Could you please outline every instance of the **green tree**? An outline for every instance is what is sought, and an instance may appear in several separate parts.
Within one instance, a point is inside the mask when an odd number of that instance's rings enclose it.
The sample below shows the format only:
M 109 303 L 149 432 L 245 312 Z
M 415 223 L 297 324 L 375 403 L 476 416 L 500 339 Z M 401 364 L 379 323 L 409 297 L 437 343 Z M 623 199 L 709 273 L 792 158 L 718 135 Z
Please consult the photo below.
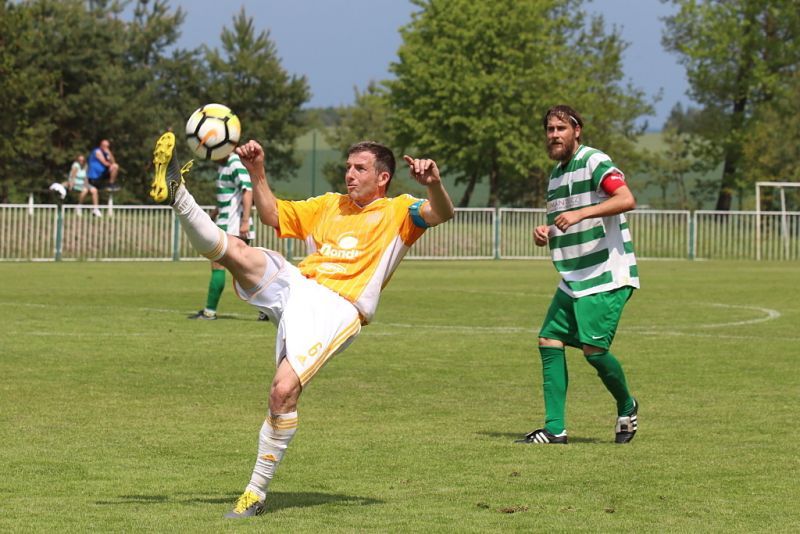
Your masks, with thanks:
M 35 122 L 36 109 L 51 107 L 54 97 L 43 90 L 51 85 L 51 73 L 30 67 L 30 63 L 36 58 L 38 42 L 33 32 L 34 24 L 32 13 L 27 9 L 9 0 L 1 0 L 0 5 L 0 99 L 6 110 L 12 110 L 8 117 L 0 122 L 0 203 L 19 199 L 18 191 L 24 190 L 27 185 L 20 183 L 19 177 L 31 172 L 36 172 L 35 163 L 27 161 L 26 154 L 34 154 L 42 136 L 50 130 Z
M 467 187 L 458 204 L 467 205 L 475 185 L 485 178 L 489 182 L 489 204 L 539 205 L 543 199 L 545 175 L 552 164 L 546 158 L 541 116 L 554 103 L 570 103 L 581 111 L 586 119 L 585 137 L 600 148 L 632 152 L 631 140 L 640 130 L 633 125 L 636 118 L 653 110 L 638 91 L 621 86 L 621 55 L 626 46 L 615 30 L 607 35 L 602 18 L 589 18 L 581 8 L 582 0 L 541 0 L 474 2 L 467 0 L 413 0 L 420 10 L 401 32 L 404 41 L 398 53 L 399 61 L 390 68 L 397 78 L 388 83 L 394 119 L 392 123 L 398 145 L 430 154 L 442 163 L 445 171 Z
M 258 139 L 265 149 L 265 166 L 272 179 L 286 179 L 299 165 L 294 152 L 295 140 L 305 127 L 300 107 L 308 101 L 310 94 L 305 76 L 289 75 L 281 65 L 274 42 L 270 39 L 268 30 L 256 33 L 253 21 L 243 10 L 233 19 L 232 28 L 224 28 L 221 35 L 222 51 L 205 49 L 210 79 L 206 94 L 208 100 L 226 103 L 242 120 L 244 139 Z
M 325 130 L 325 139 L 332 148 L 339 151 L 342 156 L 340 160 L 333 162 L 329 162 L 323 166 L 322 172 L 332 191 L 346 192 L 346 186 L 343 180 L 345 169 L 344 163 L 348 149 L 353 143 L 363 140 L 371 140 L 384 143 L 390 146 L 392 140 L 387 137 L 387 133 L 390 112 L 388 104 L 386 89 L 374 81 L 369 83 L 365 91 L 355 90 L 355 105 L 338 108 L 337 112 L 339 119 L 337 124 L 331 128 Z
M 81 61 L 68 51 L 88 27 L 88 21 L 81 3 L 76 1 L 60 3 L 41 1 L 38 2 L 4 3 L 0 51 L 4 72 L 0 73 L 4 105 L 14 113 L 11 121 L 2 121 L 0 140 L 2 144 L 2 173 L 4 196 L 10 195 L 18 200 L 26 190 L 40 188 L 50 181 L 61 178 L 66 169 L 57 167 L 56 162 L 68 163 L 65 151 L 74 149 L 68 138 L 76 138 L 75 126 L 76 118 L 69 107 L 74 101 L 76 70 Z M 60 24 L 68 25 L 69 30 L 59 31 Z M 22 177 L 39 177 L 29 182 Z
M 180 10 L 170 13 L 164 0 L 138 1 L 133 22 L 121 21 L 122 4 L 115 1 L 95 1 L 88 4 L 79 0 L 30 0 L 17 3 L 3 1 L 0 38 L 0 65 L 3 81 L 0 85 L 4 102 L 15 109 L 15 118 L 12 122 L 3 121 L 0 132 L 0 176 L 4 198 L 19 197 L 25 190 L 42 188 L 50 182 L 63 179 L 71 160 L 79 153 L 87 153 L 102 138 L 112 139 L 117 160 L 121 164 L 126 190 L 123 200 L 142 198 L 148 182 L 146 170 L 155 136 L 163 127 L 163 118 L 174 114 L 173 103 L 159 100 L 156 88 L 163 84 L 162 56 L 173 43 L 183 16 Z M 20 183 L 20 176 L 27 178 L 27 183 Z
M 797 164 L 800 159 L 800 69 L 787 78 L 784 90 L 773 99 L 756 110 L 754 114 L 754 127 L 748 131 L 748 141 L 743 150 L 745 172 L 755 181 L 800 181 L 800 169 Z
M 716 197 L 716 183 L 701 178 L 712 172 L 719 166 L 716 159 L 705 157 L 714 150 L 709 141 L 696 132 L 710 121 L 716 120 L 714 115 L 693 107 L 685 108 L 678 102 L 672 109 L 661 133 L 664 146 L 658 150 L 643 150 L 641 159 L 632 170 L 647 175 L 646 185 L 659 187 L 661 194 L 661 199 L 653 204 L 659 208 L 699 209 Z
M 332 148 L 339 151 L 342 156 L 337 160 L 326 163 L 321 170 L 332 191 L 346 192 L 346 185 L 343 178 L 346 170 L 344 163 L 347 157 L 347 151 L 352 144 L 365 140 L 377 141 L 391 147 L 397 159 L 397 169 L 390 185 L 389 194 L 407 193 L 417 196 L 425 196 L 425 190 L 405 172 L 406 165 L 400 158 L 402 151 L 396 144 L 391 128 L 392 118 L 388 92 L 384 84 L 372 80 L 363 92 L 355 89 L 355 103 L 351 106 L 338 108 L 337 113 L 339 119 L 334 126 L 325 130 L 325 139 Z
M 691 177 L 706 171 L 703 161 L 697 158 L 697 147 L 705 141 L 693 134 L 682 131 L 677 126 L 667 126 L 662 132 L 662 138 L 665 144 L 664 149 L 656 152 L 646 151 L 639 166 L 643 172 L 647 172 L 651 176 L 645 184 L 657 186 L 661 193 L 661 200 L 654 206 L 663 209 L 699 209 L 704 199 L 699 196 L 697 189 L 692 187 L 689 181 Z M 689 195 L 689 190 L 693 190 L 693 195 Z
M 103 125 L 106 134 L 97 133 L 97 138 L 113 137 L 117 148 L 116 155 L 125 174 L 125 191 L 121 197 L 122 202 L 139 202 L 146 199 L 151 180 L 150 169 L 154 139 L 168 127 L 181 131 L 185 120 L 181 104 L 189 99 L 198 83 L 205 81 L 198 52 L 174 48 L 180 33 L 179 29 L 185 18 L 185 13 L 179 8 L 172 10 L 167 0 L 137 0 L 132 21 L 122 23 L 120 40 L 125 51 L 116 61 L 123 70 L 123 87 L 114 87 L 104 84 L 102 90 L 104 98 L 113 99 L 111 104 L 113 112 Z M 194 78 L 182 77 L 177 74 L 189 71 Z
M 754 115 L 754 126 L 748 131 L 748 141 L 743 148 L 743 172 L 754 181 L 779 181 L 800 182 L 800 170 L 796 164 L 800 159 L 800 70 L 790 76 L 783 91 L 768 103 L 759 106 Z M 777 209 L 780 205 L 777 189 L 762 189 L 764 203 L 762 207 L 770 206 Z M 800 191 L 796 188 L 787 188 L 784 192 L 791 210 L 800 210 Z
M 267 167 L 275 178 L 286 177 L 294 168 L 293 143 L 302 124 L 299 106 L 309 98 L 305 78 L 290 77 L 281 69 L 274 46 L 265 33 L 256 35 L 252 21 L 242 12 L 234 21 L 233 30 L 223 30 L 223 56 L 214 49 L 185 50 L 175 46 L 185 15 L 181 9 L 171 9 L 167 0 L 136 0 L 130 21 L 122 19 L 125 2 L 114 0 L 25 0 L 18 2 L 0 0 L 0 97 L 15 113 L 13 121 L 0 121 L 0 198 L 19 200 L 25 189 L 42 189 L 51 181 L 62 180 L 72 159 L 79 153 L 88 153 L 102 138 L 110 138 L 121 170 L 124 189 L 119 195 L 120 202 L 140 202 L 148 197 L 153 140 L 168 127 L 181 133 L 188 113 L 205 103 L 216 100 L 230 105 L 242 117 L 246 135 L 264 141 L 268 156 Z M 179 158 L 184 159 L 189 155 L 184 143 L 178 143 Z M 20 183 L 20 176 L 29 177 L 28 183 Z
M 697 131 L 710 142 L 706 158 L 724 162 L 716 206 L 718 210 L 731 210 L 733 194 L 752 183 L 751 177 L 744 173 L 743 159 L 745 142 L 749 142 L 750 132 L 759 118 L 758 107 L 769 102 L 780 93 L 789 75 L 800 67 L 800 11 L 796 0 L 670 0 L 679 7 L 678 13 L 667 18 L 663 42 L 666 48 L 678 54 L 681 62 L 686 68 L 690 86 L 690 96 L 705 108 L 705 112 L 717 119 L 705 121 Z

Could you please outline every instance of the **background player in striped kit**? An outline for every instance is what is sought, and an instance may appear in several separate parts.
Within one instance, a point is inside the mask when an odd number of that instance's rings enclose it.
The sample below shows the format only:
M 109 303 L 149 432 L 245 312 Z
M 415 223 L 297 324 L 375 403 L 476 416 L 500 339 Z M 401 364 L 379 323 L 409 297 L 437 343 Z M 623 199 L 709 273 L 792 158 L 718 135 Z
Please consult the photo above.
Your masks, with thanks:
M 519 443 L 566 443 L 565 410 L 568 375 L 565 354 L 565 345 L 581 348 L 586 359 L 597 371 L 600 378 L 616 401 L 617 417 L 615 428 L 615 443 L 628 443 L 637 431 L 638 404 L 630 394 L 621 364 L 609 350 L 624 306 L 640 282 L 630 234 L 624 213 L 635 208 L 635 198 L 625 183 L 624 175 L 602 151 L 581 144 L 583 121 L 580 115 L 568 105 L 558 105 L 547 111 L 543 119 L 549 157 L 558 162 L 550 175 L 547 200 L 547 224 L 534 228 L 534 240 L 537 246 L 549 245 L 553 262 L 561 278 L 539 334 L 539 352 L 542 359 L 545 427 L 529 432 Z
M 218 161 L 219 165 L 216 183 L 216 206 L 212 216 L 215 220 L 218 227 L 228 234 L 243 240 L 249 244 L 255 235 L 251 213 L 252 209 L 252 186 L 249 174 L 237 154 L 232 153 L 223 160 Z M 219 263 L 211 261 L 211 275 L 208 288 L 206 306 L 196 313 L 189 316 L 189 319 L 215 320 L 217 316 L 217 308 L 225 286 L 226 276 L 225 268 Z M 259 318 L 267 318 L 262 313 Z
M 256 462 L 248 485 L 227 517 L 240 518 L 262 514 L 268 486 L 298 426 L 297 403 L 305 385 L 336 354 L 345 349 L 375 314 L 381 291 L 408 250 L 427 228 L 446 222 L 454 216 L 453 204 L 441 181 L 438 168 L 434 160 L 404 157 L 413 179 L 426 187 L 428 199 L 418 199 L 409 195 L 385 196 L 396 167 L 393 153 L 386 146 L 373 142 L 358 143 L 349 148 L 345 176 L 348 194 L 329 193 L 302 201 L 277 200 L 268 184 L 264 166 L 264 149 L 253 140 L 236 149 L 252 180 L 255 203 L 262 223 L 274 227 L 280 237 L 304 239 L 309 254 L 296 268 L 277 252 L 250 246 L 218 229 L 184 186 L 183 176 L 189 167 L 179 168 L 174 156 L 175 135 L 168 131 L 157 141 L 154 153 L 155 174 L 150 195 L 158 202 L 169 202 L 193 246 L 203 255 L 231 270 L 238 295 L 267 315 L 278 328 L 275 351 L 276 369 L 270 390 L 268 414 L 260 430 Z

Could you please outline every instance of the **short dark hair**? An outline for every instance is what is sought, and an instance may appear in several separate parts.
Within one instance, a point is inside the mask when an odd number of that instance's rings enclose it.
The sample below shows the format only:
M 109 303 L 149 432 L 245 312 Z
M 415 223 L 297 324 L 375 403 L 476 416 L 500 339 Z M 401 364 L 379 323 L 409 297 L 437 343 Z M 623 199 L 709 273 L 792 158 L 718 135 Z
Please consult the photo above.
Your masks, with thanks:
M 375 167 L 378 172 L 389 172 L 389 180 L 386 186 L 387 190 L 395 171 L 396 167 L 396 163 L 394 155 L 391 149 L 380 143 L 373 141 L 361 141 L 350 146 L 347 152 L 348 157 L 353 154 L 363 152 L 368 152 L 374 155 L 375 159 Z
M 547 110 L 543 117 L 542 123 L 545 130 L 546 131 L 549 118 L 554 116 L 563 121 L 573 124 L 573 127 L 578 126 L 583 127 L 583 120 L 579 113 L 570 106 L 561 104 L 554 106 Z

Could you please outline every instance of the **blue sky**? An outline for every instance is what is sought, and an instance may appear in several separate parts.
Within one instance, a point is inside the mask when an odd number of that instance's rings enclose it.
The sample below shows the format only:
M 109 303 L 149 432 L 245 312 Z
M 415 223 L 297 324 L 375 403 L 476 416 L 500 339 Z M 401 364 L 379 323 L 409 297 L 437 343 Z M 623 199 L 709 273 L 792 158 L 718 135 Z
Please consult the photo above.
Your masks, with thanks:
M 320 107 L 352 104 L 354 97 L 354 88 L 364 89 L 371 80 L 381 80 L 389 77 L 388 65 L 395 60 L 400 41 L 398 28 L 409 22 L 414 6 L 406 0 L 240 0 L 236 1 L 204 0 L 172 0 L 172 5 L 182 7 L 187 14 L 179 45 L 190 49 L 204 43 L 217 47 L 222 27 L 230 22 L 242 7 L 254 21 L 258 30 L 266 30 L 275 43 L 284 68 L 292 74 L 306 75 L 313 94 L 308 106 Z M 586 5 L 591 12 L 603 14 L 607 23 L 620 27 L 623 38 L 631 44 L 624 55 L 624 66 L 627 79 L 651 97 L 661 93 L 661 101 L 656 104 L 656 116 L 647 118 L 651 129 L 660 129 L 674 103 L 689 104 L 685 71 L 677 62 L 677 57 L 663 50 L 660 42 L 663 24 L 659 19 L 674 12 L 675 8 L 658 0 L 594 0 Z

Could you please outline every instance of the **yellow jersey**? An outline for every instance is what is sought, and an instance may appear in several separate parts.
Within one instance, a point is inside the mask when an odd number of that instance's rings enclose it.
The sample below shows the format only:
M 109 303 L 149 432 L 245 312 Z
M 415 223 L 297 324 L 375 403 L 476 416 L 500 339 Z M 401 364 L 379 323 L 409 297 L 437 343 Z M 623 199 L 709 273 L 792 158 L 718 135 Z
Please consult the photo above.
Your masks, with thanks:
M 279 218 L 278 237 L 303 239 L 307 245 L 308 255 L 298 266 L 302 274 L 329 288 L 354 304 L 366 325 L 374 316 L 381 291 L 410 247 L 424 232 L 427 226 L 419 214 L 419 210 L 424 201 L 408 195 L 377 199 L 365 206 L 359 206 L 346 195 L 335 193 L 329 193 L 302 201 L 277 200 Z

